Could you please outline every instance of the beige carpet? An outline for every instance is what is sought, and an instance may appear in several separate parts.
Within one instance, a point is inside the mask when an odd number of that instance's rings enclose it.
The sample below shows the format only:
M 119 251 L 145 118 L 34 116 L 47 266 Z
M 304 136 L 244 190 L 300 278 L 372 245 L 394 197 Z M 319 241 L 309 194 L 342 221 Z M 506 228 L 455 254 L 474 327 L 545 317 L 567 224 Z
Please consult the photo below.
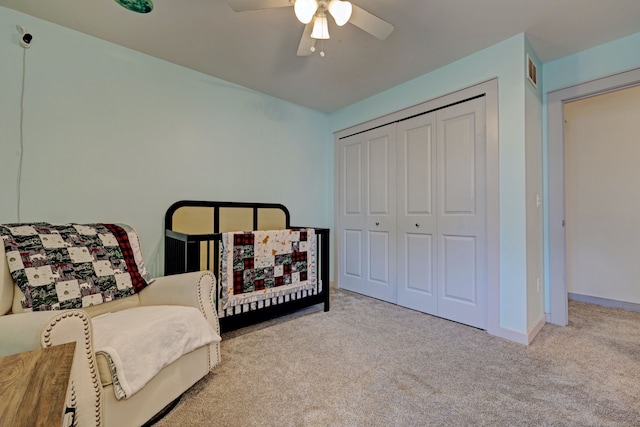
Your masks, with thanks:
M 529 347 L 490 336 L 486 332 L 345 291 L 334 291 L 331 312 L 324 313 L 319 306 L 276 320 L 223 335 L 222 364 L 185 394 L 180 402 L 157 426 L 575 426 L 640 426 L 640 313 L 570 301 L 570 325 L 564 328 L 547 324 Z

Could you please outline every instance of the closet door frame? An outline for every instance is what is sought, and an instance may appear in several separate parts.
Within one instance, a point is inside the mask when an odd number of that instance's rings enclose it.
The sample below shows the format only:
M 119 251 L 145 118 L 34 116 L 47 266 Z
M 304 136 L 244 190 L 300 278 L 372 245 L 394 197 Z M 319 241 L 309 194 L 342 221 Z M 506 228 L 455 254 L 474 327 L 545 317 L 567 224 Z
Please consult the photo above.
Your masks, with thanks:
M 487 235 L 487 260 L 486 329 L 489 334 L 501 336 L 509 339 L 520 340 L 519 334 L 500 328 L 500 273 L 499 218 L 499 163 L 498 112 L 498 86 L 497 79 L 492 79 L 487 81 L 462 89 L 405 109 L 398 111 L 334 133 L 334 146 L 338 147 L 340 139 L 350 135 L 431 111 L 464 101 L 475 97 L 484 96 L 486 111 L 486 137 L 487 203 L 486 207 L 487 221 L 486 227 Z M 339 179 L 335 175 L 334 184 L 334 229 L 338 230 L 340 226 L 338 217 L 339 197 Z M 340 269 L 339 258 L 340 237 L 334 232 L 334 263 L 336 270 Z M 334 175 L 338 173 L 340 164 L 339 150 L 335 149 L 334 154 Z M 334 277 L 339 277 L 339 271 L 334 271 Z

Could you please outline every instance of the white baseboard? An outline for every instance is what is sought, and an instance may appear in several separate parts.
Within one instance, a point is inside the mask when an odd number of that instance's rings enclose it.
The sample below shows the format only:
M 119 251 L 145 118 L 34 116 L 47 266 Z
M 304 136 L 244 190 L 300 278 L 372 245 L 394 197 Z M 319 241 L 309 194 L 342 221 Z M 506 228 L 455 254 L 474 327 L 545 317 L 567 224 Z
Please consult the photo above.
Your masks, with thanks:
M 533 328 L 531 328 L 527 335 L 528 340 L 528 344 L 530 344 L 543 327 L 546 323 L 546 314 L 543 313 L 539 319 L 535 324 Z
M 527 334 L 522 332 L 500 326 L 496 328 L 488 327 L 487 329 L 487 333 L 494 336 L 498 337 L 521 344 L 528 345 Z
M 487 332 L 492 335 L 512 341 L 520 344 L 529 345 L 540 331 L 546 323 L 545 319 L 546 319 L 545 315 L 543 314 L 530 330 L 526 333 L 502 327 L 495 329 L 488 329 Z
M 631 302 L 610 299 L 572 293 L 568 293 L 568 299 L 570 300 L 598 305 L 615 308 L 619 308 L 634 311 L 640 311 L 640 304 Z

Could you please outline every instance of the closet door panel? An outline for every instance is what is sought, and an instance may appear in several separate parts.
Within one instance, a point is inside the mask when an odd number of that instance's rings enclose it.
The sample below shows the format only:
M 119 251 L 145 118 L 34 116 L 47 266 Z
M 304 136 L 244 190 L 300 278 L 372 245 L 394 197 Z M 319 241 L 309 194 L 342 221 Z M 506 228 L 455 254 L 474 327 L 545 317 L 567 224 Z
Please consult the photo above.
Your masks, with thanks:
M 344 177 L 345 181 L 343 206 L 345 210 L 343 215 L 354 215 L 359 217 L 363 214 L 362 209 L 363 194 L 361 181 L 362 179 L 362 142 L 358 142 L 344 147 L 344 159 L 345 163 L 344 172 Z
M 340 266 L 338 280 L 339 286 L 347 289 L 357 291 L 365 286 L 365 272 L 367 268 L 367 260 L 364 256 L 364 252 L 366 236 L 366 217 L 364 208 L 366 200 L 364 182 L 364 163 L 367 147 L 364 138 L 356 136 L 342 141 L 339 146 L 340 154 L 339 173 L 340 185 L 339 189 L 340 205 L 340 228 L 339 232 L 340 250 Z
M 344 275 L 355 280 L 362 280 L 363 276 L 362 271 L 363 271 L 362 266 L 363 262 L 362 257 L 363 248 L 362 239 L 362 232 L 358 230 L 345 229 L 343 233 L 344 251 Z
M 443 161 L 442 186 L 444 204 L 442 208 L 445 215 L 473 215 L 475 211 L 476 181 L 475 183 L 476 171 L 475 163 L 476 151 L 474 134 L 475 120 L 474 115 L 463 115 L 446 120 L 443 126 L 444 131 L 442 148 L 444 151 L 441 157 Z
M 367 181 L 368 187 L 368 213 L 370 217 L 383 218 L 388 219 L 392 211 L 390 204 L 390 159 L 393 153 L 389 152 L 391 143 L 389 135 L 383 135 L 368 140 L 368 177 Z
M 441 253 L 443 260 L 443 267 L 442 271 L 443 279 L 443 293 L 442 298 L 448 300 L 465 304 L 477 304 L 476 259 L 477 259 L 476 246 L 476 241 L 475 237 L 442 235 Z
M 403 183 L 401 196 L 404 200 L 402 211 L 405 216 L 431 215 L 433 206 L 432 175 L 433 169 L 432 165 L 433 157 L 432 124 L 428 122 L 418 127 L 408 130 L 401 129 L 403 141 L 401 157 L 402 162 L 400 166 Z
M 437 271 L 438 315 L 456 321 L 481 328 L 486 328 L 486 159 L 484 98 L 480 98 L 437 111 L 437 214 L 439 251 Z
M 371 231 L 369 234 L 369 278 L 371 282 L 375 282 L 386 287 L 391 284 L 389 274 L 389 233 L 385 231 L 381 232 L 377 231 Z
M 431 235 L 412 233 L 407 233 L 404 240 L 405 246 L 404 248 L 406 256 L 401 267 L 406 272 L 405 281 L 406 290 L 422 293 L 430 296 L 434 295 L 433 279 L 431 280 L 433 269 L 433 240 Z M 424 305 L 419 308 L 424 312 Z
M 339 183 L 340 215 L 339 244 L 340 256 L 339 287 L 388 301 L 396 303 L 395 276 L 395 230 L 395 124 L 341 139 L 339 146 L 339 164 L 340 170 Z
M 397 278 L 398 304 L 406 307 L 433 314 L 437 314 L 437 305 L 435 284 L 435 257 L 437 252 L 435 246 L 436 218 L 434 213 L 436 172 L 435 167 L 435 112 L 403 121 L 398 124 L 397 138 L 397 233 L 398 265 Z
M 391 302 L 396 302 L 396 277 L 395 269 L 396 243 L 394 237 L 396 230 L 396 209 L 395 205 L 396 191 L 396 125 L 392 124 L 365 132 L 365 139 L 367 146 L 367 160 L 365 164 L 365 181 L 367 204 L 366 225 L 367 231 L 366 252 L 368 269 L 367 274 L 368 289 L 366 294 L 370 296 Z

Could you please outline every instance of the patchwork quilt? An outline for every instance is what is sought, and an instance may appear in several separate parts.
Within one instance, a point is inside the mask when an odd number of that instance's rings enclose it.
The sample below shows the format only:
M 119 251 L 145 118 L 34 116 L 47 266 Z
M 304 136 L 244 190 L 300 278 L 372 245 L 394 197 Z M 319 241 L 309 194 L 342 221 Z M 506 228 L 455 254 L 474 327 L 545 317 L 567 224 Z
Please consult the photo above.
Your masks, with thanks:
M 138 239 L 131 241 L 127 230 L 115 224 L 71 224 L 55 225 L 47 223 L 34 223 L 32 224 L 8 224 L 0 225 L 0 235 L 3 240 L 9 269 L 15 282 L 24 294 L 22 305 L 25 310 L 39 311 L 78 308 L 99 304 L 132 295 L 147 286 L 146 272 L 143 264 L 136 262 L 136 255 L 141 256 Z
M 238 305 L 272 298 L 314 288 L 317 282 L 316 265 L 316 237 L 314 229 L 294 229 L 223 233 L 221 238 L 222 246 L 220 266 L 220 275 L 221 295 L 219 308 L 223 310 Z

